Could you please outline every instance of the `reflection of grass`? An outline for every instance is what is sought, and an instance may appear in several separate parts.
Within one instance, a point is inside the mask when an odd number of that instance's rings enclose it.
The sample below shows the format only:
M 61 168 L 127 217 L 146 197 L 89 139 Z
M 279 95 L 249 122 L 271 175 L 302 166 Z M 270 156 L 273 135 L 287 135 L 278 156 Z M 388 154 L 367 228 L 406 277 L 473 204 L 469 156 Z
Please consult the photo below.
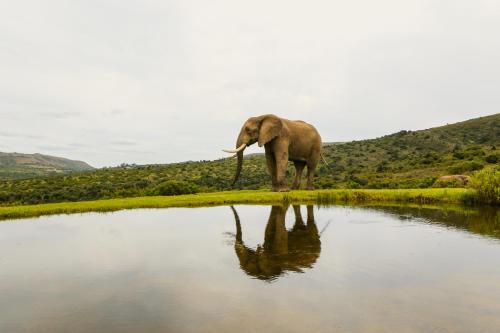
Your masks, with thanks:
M 388 203 L 380 203 L 370 204 L 368 203 L 361 206 L 385 212 L 400 218 L 407 216 L 411 216 L 412 220 L 416 218 L 423 218 L 426 223 L 436 224 L 463 230 L 476 234 L 487 236 L 491 236 L 500 239 L 500 211 L 495 207 L 487 206 L 475 207 L 460 205 L 445 204 L 433 205 L 400 204 Z
M 99 212 L 138 208 L 185 207 L 192 207 L 235 204 L 277 204 L 288 203 L 305 204 L 354 203 L 387 202 L 425 204 L 440 203 L 461 203 L 469 201 L 469 198 L 474 197 L 474 191 L 463 189 L 423 189 L 371 190 L 367 189 L 359 190 L 352 190 L 345 189 L 337 190 L 295 191 L 280 193 L 265 191 L 236 191 L 205 193 L 175 196 L 164 196 L 142 197 L 76 202 L 71 202 L 35 205 L 15 206 L 0 207 L 0 219 L 18 218 L 54 214 L 75 213 L 93 211 Z

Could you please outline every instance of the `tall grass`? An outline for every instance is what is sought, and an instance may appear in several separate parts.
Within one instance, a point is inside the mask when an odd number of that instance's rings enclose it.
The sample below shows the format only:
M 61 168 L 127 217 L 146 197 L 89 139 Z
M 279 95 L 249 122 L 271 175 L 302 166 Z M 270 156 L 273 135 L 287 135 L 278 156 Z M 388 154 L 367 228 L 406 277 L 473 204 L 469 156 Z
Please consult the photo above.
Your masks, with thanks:
M 265 191 L 233 191 L 206 193 L 172 196 L 153 196 L 103 200 L 32 205 L 0 207 L 0 219 L 9 219 L 54 214 L 63 214 L 87 212 L 91 211 L 102 212 L 138 208 L 192 207 L 238 204 L 317 204 L 324 205 L 337 203 L 346 204 L 356 204 L 374 202 L 387 202 L 425 204 L 438 203 L 463 203 L 475 196 L 475 190 L 459 189 L 426 189 L 370 190 L 366 189 L 360 190 L 353 190 L 346 189 L 342 190 L 294 191 L 284 193 L 280 193 Z
M 474 173 L 470 183 L 471 187 L 476 190 L 476 196 L 479 202 L 495 205 L 500 204 L 500 167 L 496 166 L 497 167 L 488 167 Z
M 387 189 L 383 190 L 369 189 L 361 190 L 348 190 L 326 191 L 318 191 L 317 196 L 317 204 L 329 204 L 339 202 L 365 203 L 366 202 L 387 202 L 410 203 L 422 204 L 443 203 L 466 203 L 470 202 L 469 197 L 474 196 L 474 192 L 466 189 Z

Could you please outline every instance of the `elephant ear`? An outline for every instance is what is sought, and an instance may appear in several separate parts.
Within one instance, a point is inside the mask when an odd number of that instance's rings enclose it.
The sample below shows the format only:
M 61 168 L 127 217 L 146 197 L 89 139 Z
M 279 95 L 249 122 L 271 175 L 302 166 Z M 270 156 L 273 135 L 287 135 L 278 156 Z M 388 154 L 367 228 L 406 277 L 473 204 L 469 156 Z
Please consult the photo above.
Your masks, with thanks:
M 266 116 L 263 120 L 260 128 L 258 142 L 259 147 L 261 147 L 276 137 L 280 134 L 283 126 L 281 119 L 275 116 Z

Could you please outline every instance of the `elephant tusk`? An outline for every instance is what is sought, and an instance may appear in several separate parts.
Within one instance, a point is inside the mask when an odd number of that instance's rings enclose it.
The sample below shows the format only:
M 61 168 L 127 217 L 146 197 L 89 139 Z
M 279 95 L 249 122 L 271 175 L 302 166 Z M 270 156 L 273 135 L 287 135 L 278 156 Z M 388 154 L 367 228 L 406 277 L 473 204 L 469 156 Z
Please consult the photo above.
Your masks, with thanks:
M 246 146 L 246 145 L 244 142 L 241 146 L 234 150 L 227 150 L 223 149 L 224 152 L 231 153 L 237 153 L 244 149 Z
M 230 156 L 226 157 L 225 158 L 225 159 L 229 159 L 232 158 L 237 157 L 237 153 L 234 154 Z

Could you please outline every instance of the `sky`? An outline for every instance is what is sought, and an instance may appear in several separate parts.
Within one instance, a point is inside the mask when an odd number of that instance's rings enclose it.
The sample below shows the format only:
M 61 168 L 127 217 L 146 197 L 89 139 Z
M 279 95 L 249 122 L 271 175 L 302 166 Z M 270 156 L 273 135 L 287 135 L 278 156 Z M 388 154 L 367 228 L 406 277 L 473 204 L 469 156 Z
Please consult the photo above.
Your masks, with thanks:
M 325 142 L 374 138 L 401 130 L 418 130 L 497 113 L 500 103 L 500 0 L 387 0 L 371 1 L 217 0 L 205 1 L 57 0 L 35 1 L 0 1 L 0 151 L 47 154 L 85 161 L 97 167 L 131 163 L 143 164 L 215 159 L 226 156 L 220 149 L 234 147 L 237 135 L 246 118 L 269 113 L 290 119 L 300 119 L 315 125 Z M 259 152 L 262 148 L 250 147 L 248 152 Z

